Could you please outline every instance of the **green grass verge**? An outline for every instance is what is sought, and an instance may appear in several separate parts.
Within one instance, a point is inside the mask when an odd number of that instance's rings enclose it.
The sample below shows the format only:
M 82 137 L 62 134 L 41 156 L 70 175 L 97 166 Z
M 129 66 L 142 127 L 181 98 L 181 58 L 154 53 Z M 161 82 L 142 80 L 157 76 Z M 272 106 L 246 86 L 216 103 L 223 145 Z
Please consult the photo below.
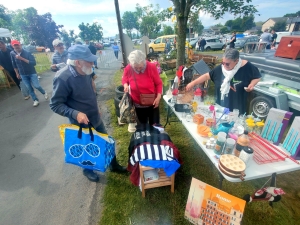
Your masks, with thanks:
M 49 70 L 51 65 L 49 58 L 51 59 L 52 55 L 52 53 L 40 52 L 42 53 L 35 53 L 33 54 L 36 60 L 36 65 L 35 67 L 37 74 L 40 74 Z
M 165 128 L 174 143 L 180 151 L 184 163 L 176 173 L 175 182 L 175 194 L 170 193 L 170 186 L 151 189 L 146 190 L 146 198 L 142 198 L 139 188 L 131 184 L 129 179 L 129 175 L 107 172 L 107 186 L 105 190 L 103 200 L 104 206 L 100 224 L 124 225 L 135 224 L 135 225 L 162 224 L 186 225 L 191 224 L 184 217 L 184 212 L 190 184 L 192 177 L 194 177 L 213 186 L 218 187 L 218 174 L 216 169 L 208 158 L 193 139 L 186 131 L 184 127 L 181 123 L 172 123 Z M 277 187 L 281 187 L 286 193 L 280 202 L 274 203 L 272 209 L 267 202 L 259 202 L 247 203 L 243 220 L 243 224 L 250 225 L 264 225 L 268 224 L 277 225 L 281 225 L 300 224 L 300 186 L 299 179 L 300 171 L 277 175 Z M 117 157 L 119 162 L 124 165 L 127 165 L 128 155 L 128 146 L 131 135 L 127 130 L 127 125 L 122 126 L 118 126 L 114 108 L 114 103 L 112 99 L 107 102 L 111 114 L 113 131 L 111 135 L 116 139 L 118 152 Z M 225 180 L 223 183 L 223 190 L 233 195 L 241 198 L 246 194 L 251 194 L 258 189 L 266 182 L 268 178 L 264 178 L 251 181 L 232 183 Z M 160 105 L 161 115 L 161 123 L 165 124 L 166 110 L 163 100 Z M 119 71 L 115 77 L 116 85 L 120 85 L 121 75 Z M 169 72 L 168 76 L 173 77 L 175 72 Z

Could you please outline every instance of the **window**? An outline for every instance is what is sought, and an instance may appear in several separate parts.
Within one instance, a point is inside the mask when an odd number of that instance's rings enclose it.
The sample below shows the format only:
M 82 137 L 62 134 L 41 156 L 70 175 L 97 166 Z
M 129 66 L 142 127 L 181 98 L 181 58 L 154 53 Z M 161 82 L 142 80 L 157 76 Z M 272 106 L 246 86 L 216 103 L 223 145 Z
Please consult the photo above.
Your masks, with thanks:
M 159 38 L 155 40 L 154 43 L 157 44 L 161 43 L 161 38 Z

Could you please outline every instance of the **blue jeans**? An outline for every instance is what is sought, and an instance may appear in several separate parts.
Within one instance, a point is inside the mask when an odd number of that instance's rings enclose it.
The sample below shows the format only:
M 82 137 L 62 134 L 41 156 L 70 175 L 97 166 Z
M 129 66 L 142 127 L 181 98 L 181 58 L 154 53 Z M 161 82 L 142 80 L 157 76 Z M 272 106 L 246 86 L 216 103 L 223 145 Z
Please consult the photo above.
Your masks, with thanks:
M 38 99 L 34 92 L 34 91 L 31 85 L 32 84 L 34 88 L 35 88 L 40 91 L 43 95 L 46 93 L 44 89 L 40 86 L 39 81 L 37 75 L 38 74 L 31 74 L 29 75 L 21 75 L 22 80 L 29 91 L 30 96 L 31 96 L 33 101 L 38 101 Z
M 25 97 L 29 96 L 29 92 L 28 88 L 27 88 L 22 80 L 20 81 L 20 85 L 21 91 L 23 96 Z

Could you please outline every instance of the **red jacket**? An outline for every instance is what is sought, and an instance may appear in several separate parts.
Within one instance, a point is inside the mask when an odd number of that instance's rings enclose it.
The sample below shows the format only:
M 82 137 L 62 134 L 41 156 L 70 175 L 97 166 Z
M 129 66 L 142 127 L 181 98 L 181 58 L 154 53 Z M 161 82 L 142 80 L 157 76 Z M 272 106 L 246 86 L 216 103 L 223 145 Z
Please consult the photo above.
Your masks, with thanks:
M 130 65 L 127 65 L 124 70 L 124 73 L 122 78 L 122 82 L 123 86 L 126 82 L 130 87 L 130 92 L 132 99 L 134 103 L 140 104 L 140 93 L 145 94 L 162 94 L 162 80 L 161 80 L 156 67 L 155 64 L 146 61 L 146 67 L 144 73 L 137 74 L 131 67 Z M 136 84 L 137 82 L 138 88 L 137 90 Z M 135 83 L 134 77 L 135 76 L 136 81 Z

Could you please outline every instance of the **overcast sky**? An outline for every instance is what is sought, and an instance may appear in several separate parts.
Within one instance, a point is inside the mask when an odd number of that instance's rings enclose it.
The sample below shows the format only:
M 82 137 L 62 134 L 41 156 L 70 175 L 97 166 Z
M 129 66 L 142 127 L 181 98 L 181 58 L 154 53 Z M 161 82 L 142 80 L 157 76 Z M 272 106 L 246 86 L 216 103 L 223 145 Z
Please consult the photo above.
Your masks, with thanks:
M 92 23 L 96 21 L 103 27 L 103 31 L 104 37 L 114 37 L 118 32 L 116 17 L 114 0 L 51 0 L 47 1 L 35 0 L 24 0 L 22 1 L 18 1 L 17 5 L 15 1 L 6 1 L 2 4 L 7 8 L 11 10 L 24 9 L 29 7 L 33 7 L 38 10 L 38 14 L 42 14 L 50 12 L 55 22 L 60 25 L 64 25 L 64 27 L 67 31 L 73 29 L 77 35 L 79 31 L 78 26 L 81 22 L 88 23 Z M 294 13 L 300 10 L 299 0 L 252 0 L 252 4 L 255 5 L 261 16 L 255 15 L 255 21 L 265 21 L 269 18 L 274 17 L 280 17 L 288 13 Z M 119 5 L 121 17 L 125 11 L 135 11 L 135 7 L 137 3 L 143 6 L 151 4 L 158 4 L 163 9 L 167 8 L 172 6 L 172 2 L 168 0 L 119 0 Z M 234 19 L 233 15 L 227 14 L 222 19 L 218 20 L 213 19 L 210 15 L 200 12 L 199 17 L 206 28 L 218 23 L 224 24 L 228 19 Z

